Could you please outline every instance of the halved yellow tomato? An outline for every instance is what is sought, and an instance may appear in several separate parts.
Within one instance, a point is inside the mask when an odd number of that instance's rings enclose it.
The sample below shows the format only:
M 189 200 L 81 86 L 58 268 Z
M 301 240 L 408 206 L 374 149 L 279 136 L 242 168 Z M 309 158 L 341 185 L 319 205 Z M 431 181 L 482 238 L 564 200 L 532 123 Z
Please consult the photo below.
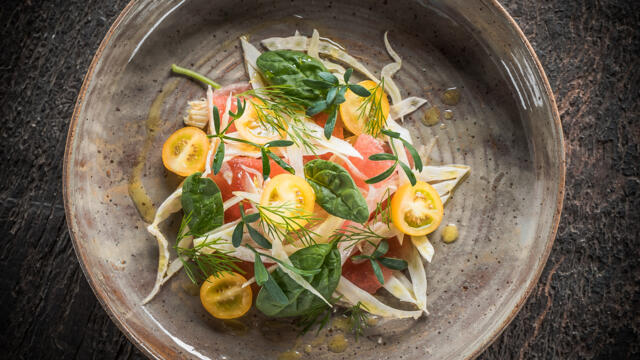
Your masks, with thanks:
M 188 176 L 195 172 L 204 170 L 206 162 L 206 158 L 210 143 L 205 132 L 198 128 L 194 127 L 185 127 L 174 132 L 165 142 L 162 151 L 162 160 L 165 167 L 170 171 L 182 176 Z
M 212 275 L 201 285 L 200 292 L 200 297 L 203 307 L 213 316 L 220 319 L 232 319 L 237 318 L 243 315 L 250 309 L 252 302 L 252 291 L 250 286 L 242 288 L 242 286 L 247 280 L 241 275 L 235 272 L 231 273 L 225 272 L 216 276 Z
M 278 175 L 269 180 L 264 189 L 261 197 L 260 204 L 268 208 L 264 213 L 271 220 L 274 225 L 286 226 L 282 218 L 289 218 L 289 225 L 293 224 L 298 227 L 304 226 L 308 220 L 299 218 L 301 214 L 311 214 L 313 210 L 315 201 L 315 194 L 312 188 L 303 178 L 288 173 Z M 269 209 L 276 209 L 278 213 L 269 211 Z
M 356 135 L 364 133 L 367 122 L 372 121 L 379 121 L 378 117 L 383 117 L 386 122 L 388 116 L 390 107 L 388 99 L 382 88 L 377 86 L 376 82 L 369 80 L 365 80 L 358 84 L 372 92 L 373 97 L 368 105 L 362 106 L 366 98 L 361 97 L 349 90 L 345 93 L 345 102 L 340 105 L 340 115 L 344 125 L 349 131 Z M 372 104 L 376 105 L 371 113 L 378 113 L 375 119 L 370 119 L 369 117 Z
M 239 134 L 243 139 L 262 145 L 270 141 L 282 138 L 282 134 L 275 128 L 264 123 L 264 120 L 259 117 L 270 113 L 266 110 L 256 110 L 256 107 L 262 107 L 263 102 L 255 98 L 247 101 L 246 108 L 242 116 L 234 122 L 235 125 Z
M 429 183 L 418 181 L 414 187 L 409 182 L 401 186 L 392 197 L 391 204 L 391 219 L 394 225 L 401 231 L 406 234 L 416 236 L 429 234 L 435 230 L 441 222 L 443 217 L 443 204 L 436 190 Z

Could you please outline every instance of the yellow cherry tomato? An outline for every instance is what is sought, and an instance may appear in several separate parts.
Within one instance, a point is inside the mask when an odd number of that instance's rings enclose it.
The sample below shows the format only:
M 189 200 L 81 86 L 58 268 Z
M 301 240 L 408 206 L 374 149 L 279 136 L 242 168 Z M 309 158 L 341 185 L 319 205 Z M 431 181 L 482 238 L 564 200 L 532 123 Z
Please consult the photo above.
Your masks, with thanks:
M 263 191 L 260 202 L 261 205 L 272 209 L 277 209 L 278 214 L 267 211 L 263 213 L 271 220 L 274 225 L 284 227 L 288 226 L 283 221 L 283 217 L 290 219 L 289 227 L 293 223 L 295 227 L 302 227 L 307 223 L 307 219 L 295 219 L 302 214 L 311 214 L 313 210 L 315 201 L 315 194 L 311 186 L 301 177 L 290 174 L 280 174 L 268 181 Z
M 242 116 L 234 122 L 235 125 L 239 134 L 243 139 L 262 145 L 270 141 L 280 139 L 282 138 L 282 134 L 276 129 L 263 123 L 260 119 L 261 114 L 269 114 L 270 112 L 266 110 L 256 110 L 256 107 L 262 107 L 263 102 L 255 98 L 247 101 L 246 108 Z
M 418 181 L 414 187 L 409 182 L 401 186 L 392 197 L 391 204 L 391 219 L 394 225 L 405 234 L 416 236 L 425 235 L 431 233 L 438 227 L 442 220 L 443 216 L 443 204 L 436 190 L 426 182 Z
M 344 125 L 349 131 L 355 135 L 359 135 L 365 132 L 365 126 L 368 121 L 379 121 L 377 118 L 383 117 L 386 122 L 388 116 L 390 107 L 388 99 L 382 88 L 377 86 L 376 82 L 369 80 L 365 80 L 358 84 L 372 92 L 372 98 L 368 105 L 362 106 L 366 99 L 357 95 L 350 90 L 345 93 L 345 102 L 340 105 L 340 115 Z M 368 118 L 370 113 L 376 113 L 379 115 L 372 119 Z M 373 103 L 375 106 L 372 112 L 370 110 Z
M 195 172 L 204 170 L 205 166 L 207 153 L 209 149 L 210 143 L 205 132 L 198 128 L 194 127 L 185 127 L 174 132 L 165 142 L 162 151 L 162 160 L 165 167 L 170 171 L 182 176 L 188 176 Z
M 252 291 L 250 286 L 242 288 L 242 284 L 247 281 L 243 276 L 237 273 L 230 273 L 227 272 L 216 275 L 219 277 L 212 275 L 201 285 L 200 292 L 200 297 L 203 307 L 213 316 L 220 319 L 232 319 L 237 318 L 245 314 L 250 309 L 252 302 Z

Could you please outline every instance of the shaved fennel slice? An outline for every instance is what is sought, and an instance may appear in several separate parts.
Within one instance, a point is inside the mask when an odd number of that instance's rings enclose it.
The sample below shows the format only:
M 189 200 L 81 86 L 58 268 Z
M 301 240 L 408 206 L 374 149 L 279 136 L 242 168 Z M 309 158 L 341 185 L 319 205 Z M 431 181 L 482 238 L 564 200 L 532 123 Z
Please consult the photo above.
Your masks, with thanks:
M 244 200 L 248 200 L 254 203 L 259 203 L 260 201 L 260 194 L 256 193 L 240 191 L 233 191 L 232 194 L 240 199 L 240 201 Z
M 396 318 L 408 318 L 410 317 L 416 319 L 422 315 L 422 310 L 414 311 L 406 311 L 393 308 L 381 302 L 371 294 L 359 288 L 348 280 L 343 275 L 341 277 L 336 291 L 344 297 L 342 298 L 352 305 L 354 305 L 361 302 L 365 309 L 372 314 L 383 317 Z
M 400 69 L 402 64 L 402 60 L 398 54 L 394 51 L 390 44 L 388 40 L 388 31 L 384 33 L 384 43 L 387 51 L 392 58 L 395 62 L 387 64 L 382 68 L 381 73 L 381 79 L 384 79 L 385 83 L 386 89 L 390 96 L 393 104 L 397 104 L 401 102 L 402 98 L 399 90 L 392 78 L 395 73 Z
M 312 229 L 312 232 L 319 235 L 314 240 L 318 243 L 327 243 L 336 230 L 340 228 L 344 224 L 345 220 L 336 216 L 329 214 L 324 221 Z
M 333 136 L 328 141 L 324 136 L 324 129 L 311 120 L 305 120 L 304 124 L 311 136 L 311 140 L 314 145 L 316 145 L 317 149 L 315 154 L 319 155 L 330 152 L 347 156 L 356 157 L 362 159 L 362 155 L 349 143 L 337 137 Z M 306 153 L 302 155 L 313 155 L 310 153 Z
M 428 236 L 411 236 L 411 240 L 414 246 L 420 254 L 426 261 L 431 262 L 435 251 L 432 244 L 430 242 L 427 237 Z
M 207 126 L 208 122 L 207 107 L 207 99 L 202 99 L 200 100 L 194 100 L 188 102 L 187 115 L 183 119 L 185 125 L 197 127 L 203 129 Z
M 399 119 L 415 111 L 423 105 L 429 102 L 425 99 L 417 97 L 409 97 L 397 103 L 394 103 L 390 108 L 390 116 L 394 119 Z
M 156 213 L 153 222 L 147 228 L 148 232 L 156 238 L 158 244 L 159 252 L 158 269 L 154 286 L 146 298 L 141 301 L 143 305 L 147 303 L 156 295 L 159 290 L 168 267 L 169 261 L 169 245 L 167 240 L 158 227 L 160 223 L 168 218 L 172 214 L 180 210 L 182 206 L 180 201 L 182 193 L 182 187 L 180 186 L 161 204 Z
M 182 260 L 186 260 L 188 258 L 183 256 L 182 259 L 178 258 L 174 259 L 170 264 L 165 276 L 160 284 L 162 285 L 172 278 L 172 276 L 180 270 L 183 266 Z M 186 248 L 191 246 L 193 240 L 193 236 L 185 236 L 179 241 L 177 246 L 182 248 Z
M 361 73 L 377 83 L 379 81 L 376 76 L 372 73 L 361 63 L 356 59 L 337 46 L 329 42 L 323 41 L 319 41 L 318 51 L 319 53 L 340 61 L 350 66 L 355 70 Z M 269 50 L 285 50 L 283 49 L 302 51 L 306 51 L 308 47 L 309 39 L 303 36 L 283 37 L 274 37 L 262 40 L 262 44 Z
M 396 278 L 393 274 L 388 280 L 386 280 L 383 286 L 387 291 L 400 300 L 405 302 L 416 303 L 416 299 L 414 297 L 413 292 L 411 287 L 408 287 Z
M 256 62 L 261 53 L 257 48 L 247 41 L 247 37 L 241 35 L 240 40 L 244 55 L 245 67 L 250 80 L 251 85 L 255 89 L 261 88 L 265 86 L 264 82 L 260 74 L 259 74 Z
M 214 128 L 213 115 L 213 91 L 210 85 L 208 85 L 207 88 L 206 92 L 207 106 L 208 127 L 208 131 L 209 135 L 213 130 Z
M 295 171 L 295 175 L 300 177 L 304 179 L 305 177 L 304 173 L 303 160 L 303 153 L 301 149 L 295 144 L 286 148 L 285 147 L 285 152 L 291 166 Z
M 408 271 L 410 275 L 413 286 L 413 291 L 416 301 L 416 305 L 428 315 L 428 312 L 426 307 L 427 295 L 427 284 L 426 273 L 424 265 L 422 262 L 421 257 L 415 247 L 412 247 L 407 260 L 408 264 Z
M 320 41 L 319 38 L 319 32 L 315 29 L 314 29 L 311 37 L 308 43 L 307 54 L 311 57 L 321 61 L 318 50 Z
M 294 272 L 286 267 L 279 264 L 281 270 L 302 287 L 321 299 L 328 305 L 331 307 L 333 307 L 331 303 L 326 300 L 309 282 L 300 275 Z M 271 238 L 272 248 L 272 256 L 284 263 L 293 266 L 293 265 L 282 245 L 282 240 L 279 238 Z M 266 233 L 265 236 L 269 236 Z
M 438 166 L 425 166 L 422 172 L 415 174 L 418 180 L 429 182 L 439 194 L 444 205 L 451 195 L 453 190 L 471 169 L 470 166 L 453 164 L 454 165 Z
M 402 283 L 405 287 L 409 289 L 412 295 L 412 296 L 416 297 L 415 296 L 413 293 L 413 286 L 410 280 L 401 272 L 396 272 L 394 275 L 395 278 Z

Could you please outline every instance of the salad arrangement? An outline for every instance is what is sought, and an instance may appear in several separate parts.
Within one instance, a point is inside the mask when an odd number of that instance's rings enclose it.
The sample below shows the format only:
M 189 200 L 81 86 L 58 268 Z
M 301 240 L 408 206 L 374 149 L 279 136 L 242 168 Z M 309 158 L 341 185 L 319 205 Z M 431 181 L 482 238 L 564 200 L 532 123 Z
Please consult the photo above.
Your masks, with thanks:
M 268 317 L 296 317 L 304 330 L 326 322 L 333 308 L 341 305 L 354 322 L 353 328 L 357 336 L 369 314 L 387 318 L 417 318 L 427 312 L 427 287 L 424 260 L 430 262 L 435 252 L 427 237 L 441 224 L 444 206 L 453 190 L 470 169 L 463 165 L 436 166 L 424 164 L 432 145 L 415 148 L 410 132 L 400 124 L 404 117 L 428 102 L 415 96 L 403 99 L 393 77 L 403 63 L 384 35 L 384 45 L 393 61 L 381 69 L 379 78 L 337 44 L 314 31 L 313 35 L 263 39 L 262 44 L 268 51 L 261 52 L 244 38 L 240 37 L 249 83 L 223 87 L 202 75 L 175 65 L 172 70 L 207 85 L 206 98 L 189 102 L 184 127 L 171 134 L 161 149 L 164 167 L 186 179 L 160 206 L 148 231 L 158 240 L 159 262 L 155 285 L 143 303 L 152 300 L 163 284 L 181 269 L 199 286 L 203 307 L 216 318 L 229 319 L 243 316 L 253 305 Z M 184 215 L 173 246 L 177 257 L 170 262 L 170 244 L 158 225 L 180 209 Z M 408 305 L 401 309 L 389 306 L 374 295 L 383 289 Z

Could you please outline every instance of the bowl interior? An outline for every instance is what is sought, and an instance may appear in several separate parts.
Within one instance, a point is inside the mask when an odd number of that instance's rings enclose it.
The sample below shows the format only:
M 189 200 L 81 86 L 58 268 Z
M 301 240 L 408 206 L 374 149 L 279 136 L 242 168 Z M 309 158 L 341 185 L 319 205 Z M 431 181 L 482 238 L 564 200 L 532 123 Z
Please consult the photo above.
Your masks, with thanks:
M 493 1 L 435 1 L 425 4 L 420 1 L 345 1 L 330 3 L 311 1 L 244 2 L 195 0 L 176 2 L 141 1 L 130 4 L 107 36 L 88 75 L 76 109 L 68 143 L 65 170 L 65 196 L 68 219 L 77 254 L 99 299 L 126 334 L 153 357 L 231 358 L 254 359 L 273 358 L 287 350 L 312 344 L 309 358 L 339 358 L 356 354 L 365 358 L 423 358 L 425 354 L 438 358 L 475 357 L 515 315 L 541 271 L 553 241 L 561 204 L 564 169 L 562 137 L 552 96 L 532 52 L 504 11 Z M 428 105 L 405 119 L 418 145 L 437 139 L 429 161 L 433 164 L 468 164 L 473 170 L 445 207 L 445 223 L 456 223 L 460 230 L 459 240 L 449 246 L 440 241 L 439 231 L 430 236 L 437 252 L 432 263 L 427 266 L 429 315 L 416 321 L 402 320 L 382 322 L 356 343 L 350 336 L 346 353 L 327 352 L 327 333 L 296 338 L 286 324 L 266 320 L 255 312 L 235 322 L 214 321 L 204 312 L 182 274 L 168 283 L 154 301 L 144 307 L 139 304 L 153 286 L 157 264 L 157 246 L 129 196 L 129 182 L 138 173 L 152 206 L 158 206 L 180 181 L 163 170 L 159 149 L 168 135 L 181 126 L 187 101 L 204 96 L 204 90 L 194 82 L 168 74 L 172 62 L 195 69 L 224 84 L 246 80 L 238 38 L 246 34 L 256 46 L 265 37 L 292 35 L 296 29 L 308 36 L 315 27 L 324 36 L 339 42 L 376 74 L 391 60 L 384 49 L 383 35 L 388 29 L 390 42 L 403 59 L 403 69 L 394 77 L 404 97 L 413 95 L 427 98 L 432 105 L 453 111 L 453 118 L 430 128 L 422 124 Z M 443 90 L 455 86 L 462 96 L 456 106 L 442 104 Z M 165 224 L 168 234 L 180 219 L 174 216 Z

